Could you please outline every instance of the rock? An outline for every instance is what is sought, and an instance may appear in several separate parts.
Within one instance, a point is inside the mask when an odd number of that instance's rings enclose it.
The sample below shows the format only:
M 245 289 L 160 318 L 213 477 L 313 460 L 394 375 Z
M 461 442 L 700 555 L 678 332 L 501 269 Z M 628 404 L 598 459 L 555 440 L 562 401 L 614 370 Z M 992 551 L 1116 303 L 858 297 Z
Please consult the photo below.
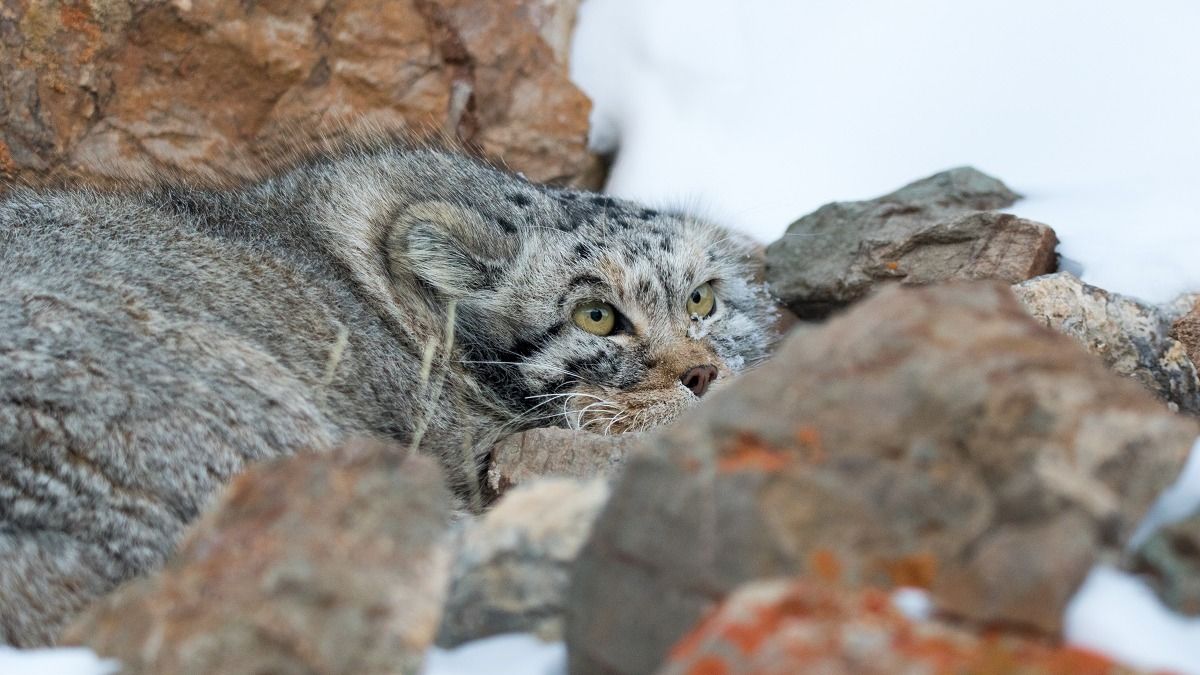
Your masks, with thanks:
M 1041 324 L 1072 337 L 1088 351 L 1098 356 L 1115 372 L 1134 379 L 1179 410 L 1191 413 L 1200 412 L 1200 382 L 1193 362 L 1180 342 L 1171 337 L 1171 321 L 1163 310 L 1149 304 L 1086 284 L 1070 273 L 1061 272 L 1022 282 L 1012 287 L 1018 299 Z
M 417 673 L 438 626 L 450 562 L 446 533 L 449 497 L 433 460 L 407 456 L 404 449 L 358 441 L 327 455 L 299 456 L 255 466 L 236 478 L 208 513 L 192 528 L 174 557 L 158 575 L 126 584 L 92 608 L 65 632 L 65 643 L 88 645 L 101 655 L 120 659 L 126 673 L 224 674 L 291 673 Z
M 1000 633 L 983 637 L 933 621 L 911 622 L 898 612 L 885 592 L 875 589 L 851 592 L 810 580 L 773 580 L 748 583 L 737 590 L 672 649 L 668 660 L 658 675 L 692 675 L 702 673 L 721 673 L 725 675 L 757 675 L 799 673 L 862 675 L 884 674 L 931 675 L 938 673 L 1022 673 L 1028 675 L 1059 675 L 1129 673 L 1101 656 L 1073 648 L 1051 647 L 1030 638 Z
M 1005 286 L 981 281 L 918 288 L 889 287 L 820 327 L 791 337 L 768 366 L 753 370 L 647 441 L 647 451 L 631 454 L 577 562 L 568 601 L 567 638 L 572 674 L 652 672 L 671 645 L 722 598 L 749 579 L 810 573 L 852 586 L 915 586 L 927 588 L 938 611 L 948 616 L 1056 635 L 1065 603 L 1100 556 L 1114 556 L 1160 491 L 1175 479 L 1200 426 L 1169 411 L 1137 384 L 1113 374 L 1071 340 L 1033 322 Z
M 1170 337 L 1181 344 L 1188 357 L 1193 364 L 1200 360 L 1200 304 L 1193 303 L 1191 309 L 1174 319 L 1169 331 Z
M 417 138 L 447 136 L 498 159 L 532 179 L 597 187 L 602 181 L 601 162 L 586 149 L 590 102 L 568 79 L 565 54 L 578 0 L 500 0 L 483 4 L 469 0 L 368 0 L 229 3 L 215 0 L 114 0 L 88 3 L 7 3 L 0 15 L 0 166 L 3 177 L 36 182 L 71 176 L 102 184 L 128 177 L 186 176 L 221 180 L 250 177 L 288 153 L 332 137 L 374 129 L 400 130 Z
M 942 172 L 870 201 L 831 203 L 791 224 L 784 237 L 767 248 L 766 277 L 775 294 L 802 319 L 820 318 L 867 295 L 876 285 L 887 283 L 918 285 L 953 279 L 995 279 L 1013 283 L 1055 270 L 1056 235 L 1048 226 L 1006 214 L 990 212 L 1011 205 L 1020 197 L 999 181 L 969 167 Z
M 1200 513 L 1181 521 L 1168 525 L 1153 534 L 1138 549 L 1125 564 L 1125 568 L 1141 575 L 1147 579 L 1165 605 L 1178 612 L 1192 616 L 1200 615 Z
M 503 494 L 512 487 L 543 476 L 562 476 L 585 478 L 611 475 L 622 462 L 629 451 L 640 438 L 641 434 L 602 435 L 557 428 L 544 428 L 513 435 L 503 440 L 494 448 L 487 476 L 488 488 L 495 494 Z
M 551 477 L 523 485 L 507 494 L 496 506 L 463 530 L 437 643 L 449 648 L 470 640 L 508 632 L 532 632 L 547 641 L 561 640 L 563 607 L 571 567 L 590 530 L 592 523 L 608 497 L 607 483 L 600 478 L 587 481 Z

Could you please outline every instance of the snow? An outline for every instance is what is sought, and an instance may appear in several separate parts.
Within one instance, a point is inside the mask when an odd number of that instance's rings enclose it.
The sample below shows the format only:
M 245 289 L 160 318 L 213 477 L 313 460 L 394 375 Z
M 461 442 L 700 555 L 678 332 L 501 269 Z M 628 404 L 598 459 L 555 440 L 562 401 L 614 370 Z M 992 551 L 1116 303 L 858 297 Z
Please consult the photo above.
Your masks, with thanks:
M 911 621 L 924 621 L 933 616 L 933 603 L 927 591 L 919 588 L 903 587 L 894 591 L 891 598 L 893 606 L 903 615 Z
M 116 661 L 100 659 L 91 650 L 83 648 L 67 648 L 20 650 L 0 645 L 0 673 L 7 675 L 109 675 L 117 672 L 119 665 Z
M 969 164 L 1000 178 L 1028 197 L 1013 212 L 1053 225 L 1062 240 L 1061 253 L 1082 264 L 1086 282 L 1158 303 L 1200 286 L 1200 266 L 1192 261 L 1200 246 L 1200 220 L 1193 202 L 1200 176 L 1200 40 L 1200 2 L 1161 0 L 1151 4 L 1102 0 L 1012 0 L 1000 3 L 964 3 L 953 0 L 790 2 L 774 0 L 588 0 L 582 6 L 572 54 L 572 77 L 594 101 L 592 147 L 617 153 L 607 191 L 619 196 L 695 210 L 770 242 L 792 221 L 828 201 L 870 198 L 945 168 Z
M 477 675 L 481 673 L 492 675 L 566 675 L 566 649 L 562 642 L 546 643 L 529 634 L 508 634 L 486 638 L 468 643 L 451 650 L 433 648 L 427 654 L 423 675 Z
M 1130 548 L 1136 548 L 1158 529 L 1184 519 L 1200 510 L 1200 438 L 1193 446 L 1178 479 L 1159 496 L 1132 536 L 1129 544 Z
M 1104 654 L 1125 664 L 1149 671 L 1162 672 L 1167 671 L 1190 675 L 1200 675 L 1200 619 L 1189 619 L 1176 615 L 1164 608 L 1147 585 L 1133 576 L 1105 566 L 1099 566 L 1092 571 L 1068 606 L 1064 617 L 1066 642 Z

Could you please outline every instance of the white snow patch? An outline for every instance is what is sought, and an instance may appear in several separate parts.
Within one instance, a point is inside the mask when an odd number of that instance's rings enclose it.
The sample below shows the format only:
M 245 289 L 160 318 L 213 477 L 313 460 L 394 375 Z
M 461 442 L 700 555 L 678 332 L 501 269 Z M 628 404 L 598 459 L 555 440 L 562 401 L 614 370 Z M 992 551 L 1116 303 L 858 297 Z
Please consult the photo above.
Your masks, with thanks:
M 566 648 L 563 642 L 547 643 L 530 634 L 514 634 L 495 636 L 470 642 L 449 650 L 433 647 L 427 653 L 423 675 L 477 675 L 481 673 L 492 675 L 566 675 Z
M 1191 675 L 1200 675 L 1200 619 L 1185 618 L 1166 609 L 1147 585 L 1134 576 L 1106 566 L 1100 566 L 1093 570 L 1067 607 L 1064 623 L 1065 638 L 1068 643 L 1100 653 L 1137 668 L 1149 671 L 1168 671 Z
M 923 589 L 910 587 L 903 587 L 894 591 L 891 598 L 893 606 L 902 614 L 911 621 L 927 621 L 933 616 L 933 604 L 927 591 Z
M 119 663 L 112 660 L 102 659 L 89 649 L 83 648 L 57 648 L 22 650 L 0 645 L 0 673 L 7 675 L 109 675 L 118 671 Z
M 1113 0 L 1011 0 L 1001 3 L 964 3 L 953 0 L 794 2 L 766 0 L 586 0 L 581 9 L 572 54 L 572 76 L 593 100 L 592 146 L 618 152 L 607 190 L 619 196 L 693 209 L 768 242 L 778 238 L 788 223 L 829 201 L 870 198 L 942 169 L 969 163 L 1000 178 L 1028 197 L 1013 212 L 1052 225 L 1061 237 L 1061 253 L 1082 264 L 1085 282 L 1159 303 L 1184 290 L 1200 289 L 1200 215 L 1194 197 L 1200 174 L 1200 4 L 1189 0 L 1160 0 L 1151 5 Z

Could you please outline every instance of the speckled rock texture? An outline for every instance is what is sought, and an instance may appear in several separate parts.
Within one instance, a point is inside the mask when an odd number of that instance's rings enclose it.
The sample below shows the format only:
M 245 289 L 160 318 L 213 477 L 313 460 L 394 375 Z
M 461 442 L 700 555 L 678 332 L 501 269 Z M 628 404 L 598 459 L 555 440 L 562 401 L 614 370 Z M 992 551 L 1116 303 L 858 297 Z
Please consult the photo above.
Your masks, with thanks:
M 1172 322 L 1167 313 L 1158 307 L 1086 284 L 1067 271 L 1025 281 L 1012 287 L 1018 299 L 1034 318 L 1044 325 L 1072 337 L 1089 352 L 1098 356 L 1115 372 L 1133 378 L 1178 410 L 1193 414 L 1200 413 L 1200 378 L 1184 344 L 1172 337 Z

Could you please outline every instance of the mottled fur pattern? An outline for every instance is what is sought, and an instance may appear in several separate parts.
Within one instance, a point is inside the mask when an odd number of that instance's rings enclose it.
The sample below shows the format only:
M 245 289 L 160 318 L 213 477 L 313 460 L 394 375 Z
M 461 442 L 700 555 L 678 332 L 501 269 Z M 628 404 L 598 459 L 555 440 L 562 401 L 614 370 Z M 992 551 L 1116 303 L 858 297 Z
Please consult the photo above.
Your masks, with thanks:
M 352 435 L 395 439 L 439 455 L 457 488 L 470 494 L 486 449 L 499 435 L 539 426 L 563 425 L 602 432 L 639 430 L 670 420 L 698 399 L 679 379 L 690 366 L 709 364 L 724 377 L 763 358 L 768 346 L 771 306 L 762 287 L 751 280 L 752 249 L 747 242 L 714 226 L 598 195 L 535 185 L 454 153 L 383 143 L 323 155 L 249 186 L 221 190 L 174 186 L 128 193 L 14 189 L 0 205 L 0 642 L 25 646 L 52 643 L 62 624 L 94 597 L 162 564 L 182 532 L 220 486 L 250 462 L 305 451 L 321 451 Z M 632 331 L 600 338 L 571 323 L 574 305 L 588 299 L 608 301 L 628 318 Z M 691 289 L 711 280 L 718 306 L 709 318 L 689 316 L 684 307 Z

